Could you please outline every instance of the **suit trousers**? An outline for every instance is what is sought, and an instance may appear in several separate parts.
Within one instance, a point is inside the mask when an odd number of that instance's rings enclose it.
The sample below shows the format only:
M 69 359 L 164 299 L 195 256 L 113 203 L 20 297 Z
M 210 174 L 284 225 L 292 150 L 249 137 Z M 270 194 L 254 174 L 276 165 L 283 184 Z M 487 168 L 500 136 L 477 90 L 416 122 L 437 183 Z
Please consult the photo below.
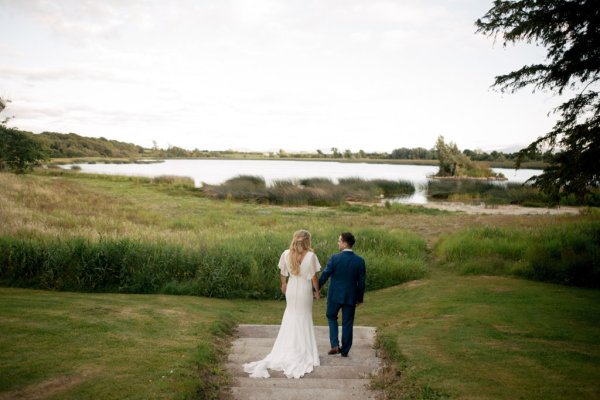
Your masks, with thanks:
M 338 346 L 341 353 L 348 353 L 352 345 L 353 337 L 353 325 L 356 307 L 354 304 L 344 304 L 333 302 L 328 302 L 327 304 L 326 315 L 329 323 L 330 343 L 332 348 Z M 340 308 L 342 311 L 342 345 L 339 347 L 338 332 L 338 316 Z

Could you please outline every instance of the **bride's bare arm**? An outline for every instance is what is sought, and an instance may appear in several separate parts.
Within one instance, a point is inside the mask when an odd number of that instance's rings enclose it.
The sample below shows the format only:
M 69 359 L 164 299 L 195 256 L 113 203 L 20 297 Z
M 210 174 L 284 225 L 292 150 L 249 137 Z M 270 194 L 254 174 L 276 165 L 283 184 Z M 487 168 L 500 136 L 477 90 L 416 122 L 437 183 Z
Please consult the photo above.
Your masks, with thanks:
M 285 296 L 287 286 L 287 282 L 286 278 L 288 278 L 284 275 L 280 275 L 281 281 L 281 291 Z
M 315 274 L 312 279 L 312 283 L 315 290 L 315 297 L 316 299 L 320 299 L 320 295 L 318 279 L 317 275 Z

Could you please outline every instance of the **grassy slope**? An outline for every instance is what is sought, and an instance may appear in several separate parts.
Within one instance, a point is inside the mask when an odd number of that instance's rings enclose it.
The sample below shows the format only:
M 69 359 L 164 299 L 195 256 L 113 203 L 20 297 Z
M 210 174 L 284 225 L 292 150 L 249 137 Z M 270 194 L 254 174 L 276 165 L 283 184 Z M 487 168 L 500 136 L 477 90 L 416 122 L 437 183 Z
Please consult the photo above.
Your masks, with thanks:
M 594 399 L 600 394 L 600 343 L 600 292 L 499 277 L 463 277 L 435 272 L 431 278 L 367 294 L 364 306 L 358 311 L 357 324 L 378 326 L 381 335 L 393 338 L 402 354 L 402 377 L 387 388 L 395 395 L 423 397 L 423 387 L 456 398 L 501 399 Z M 214 341 L 208 333 L 210 324 L 225 314 L 242 323 L 279 323 L 285 303 L 274 301 L 231 301 L 179 296 L 56 293 L 18 289 L 0 289 L 0 351 L 3 355 L 0 370 L 0 398 L 9 398 L 17 394 L 42 395 L 41 388 L 50 387 L 55 398 L 187 398 L 195 390 L 194 360 L 199 357 L 197 347 L 206 347 Z M 315 324 L 325 325 L 324 302 L 318 302 L 314 310 Z
M 358 311 L 357 324 L 378 326 L 381 335 L 396 343 L 400 352 L 397 358 L 402 377 L 386 384 L 391 394 L 429 398 L 445 393 L 455 398 L 502 399 L 525 398 L 598 398 L 600 394 L 600 345 L 600 292 L 500 277 L 462 277 L 434 269 L 428 279 L 366 294 L 366 304 Z M 198 364 L 211 362 L 210 345 L 219 343 L 210 333 L 212 324 L 228 315 L 240 323 L 280 323 L 284 303 L 275 301 L 229 301 L 190 297 L 60 293 L 0 288 L 0 399 L 23 395 L 30 398 L 191 398 L 200 379 L 194 372 Z M 16 176 L 0 174 L 0 233 L 23 235 L 121 235 L 191 244 L 218 232 L 225 237 L 241 230 L 272 229 L 290 232 L 300 226 L 318 230 L 325 224 L 352 229 L 369 226 L 413 230 L 434 244 L 440 234 L 472 226 L 542 226 L 574 221 L 578 217 L 521 217 L 412 214 L 405 210 L 355 210 L 267 207 L 205 200 L 185 192 L 151 186 L 137 181 L 64 177 Z M 315 323 L 325 325 L 324 301 L 315 305 Z
M 453 398 L 478 399 L 591 399 L 600 396 L 600 345 L 597 339 L 600 335 L 600 292 L 500 277 L 463 277 L 437 272 L 430 279 L 380 291 L 369 296 L 376 313 L 363 319 L 380 328 L 380 333 L 397 339 L 398 348 L 406 359 L 403 374 L 406 382 L 390 390 L 395 393 L 420 393 L 421 388 L 429 386 Z M 410 390 L 411 383 L 417 383 L 417 390 Z
M 12 289 L 0 289 L 0 324 L 2 332 L 0 336 L 0 352 L 2 356 L 0 379 L 0 398 L 68 398 L 72 399 L 91 398 L 107 399 L 112 398 L 176 398 L 195 392 L 198 376 L 194 374 L 195 363 L 203 358 L 211 358 L 207 347 L 211 323 L 221 317 L 219 313 L 230 306 L 216 300 L 168 296 L 74 294 Z

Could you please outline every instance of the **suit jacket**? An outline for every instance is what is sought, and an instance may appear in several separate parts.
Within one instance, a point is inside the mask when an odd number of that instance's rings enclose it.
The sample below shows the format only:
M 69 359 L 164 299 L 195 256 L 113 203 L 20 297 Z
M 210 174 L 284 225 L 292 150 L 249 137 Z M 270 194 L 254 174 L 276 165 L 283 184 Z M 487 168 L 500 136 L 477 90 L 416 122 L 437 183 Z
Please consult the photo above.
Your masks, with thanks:
M 364 259 L 350 251 L 343 251 L 332 256 L 328 261 L 326 266 L 319 279 L 319 287 L 322 287 L 327 281 L 331 277 L 327 298 L 328 302 L 333 302 L 341 304 L 353 304 L 362 303 L 364 298 L 366 270 Z

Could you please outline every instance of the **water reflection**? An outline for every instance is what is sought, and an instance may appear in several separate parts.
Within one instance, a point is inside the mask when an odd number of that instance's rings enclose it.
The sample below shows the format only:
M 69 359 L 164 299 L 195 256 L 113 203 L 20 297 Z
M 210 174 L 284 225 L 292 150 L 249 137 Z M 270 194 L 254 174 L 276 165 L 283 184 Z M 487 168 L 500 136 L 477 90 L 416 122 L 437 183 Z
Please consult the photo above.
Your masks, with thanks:
M 369 180 L 375 179 L 400 180 L 410 181 L 414 184 L 416 190 L 413 195 L 391 199 L 390 201 L 406 204 L 427 204 L 427 194 L 428 176 L 435 174 L 439 170 L 436 166 L 336 162 L 328 161 L 249 160 L 204 160 L 166 160 L 162 163 L 150 164 L 77 164 L 83 173 L 92 173 L 154 177 L 164 175 L 187 176 L 193 179 L 196 186 L 201 187 L 204 183 L 213 184 L 220 184 L 227 180 L 240 175 L 251 175 L 263 177 L 268 185 L 272 184 L 276 180 L 297 179 L 319 177 L 328 178 L 336 182 L 341 178 L 357 177 Z M 519 170 L 495 168 L 492 171 L 503 173 L 511 183 L 522 183 L 541 171 L 524 169 Z M 68 170 L 73 164 L 61 166 Z
M 408 196 L 403 196 L 394 198 L 387 200 L 392 203 L 409 204 L 428 204 L 427 192 L 428 186 L 425 184 L 415 184 L 415 191 L 412 195 Z

